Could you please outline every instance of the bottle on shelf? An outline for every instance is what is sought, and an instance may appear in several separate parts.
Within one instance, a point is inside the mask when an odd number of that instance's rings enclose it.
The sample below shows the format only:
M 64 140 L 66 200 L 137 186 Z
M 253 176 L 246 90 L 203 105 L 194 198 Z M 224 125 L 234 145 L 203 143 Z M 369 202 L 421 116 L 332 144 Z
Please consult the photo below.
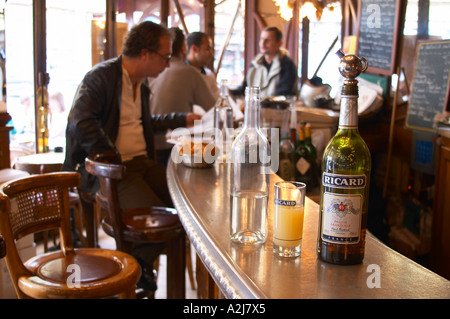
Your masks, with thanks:
M 50 116 L 48 102 L 48 93 L 47 88 L 49 81 L 49 73 L 39 72 L 38 75 L 38 84 L 37 95 L 36 99 L 39 104 L 37 118 L 37 137 L 36 135 L 37 146 L 36 148 L 38 153 L 43 153 L 49 151 L 49 146 L 48 142 L 49 134 L 49 118 Z
M 330 263 L 341 264 L 357 264 L 362 262 L 364 257 L 368 209 L 369 183 L 371 167 L 371 157 L 367 146 L 361 137 L 358 130 L 358 87 L 355 78 L 369 66 L 364 58 L 359 58 L 353 55 L 345 55 L 340 49 L 337 53 L 340 57 L 339 72 L 345 78 L 341 92 L 340 114 L 338 131 L 325 148 L 322 163 L 320 212 L 318 242 L 317 252 L 319 259 Z
M 270 149 L 268 141 L 260 129 L 260 92 L 259 87 L 247 87 L 245 94 L 245 103 L 244 124 L 242 130 L 235 139 L 232 145 L 232 174 L 233 179 L 231 192 L 232 196 L 231 237 L 232 242 L 247 245 L 257 245 L 265 242 L 267 235 L 268 205 L 269 178 L 270 172 Z
M 38 142 L 38 153 L 44 153 L 49 151 L 48 138 L 49 137 L 48 122 L 49 115 L 48 106 L 44 105 L 41 105 L 38 110 L 38 134 L 37 138 Z
M 291 104 L 290 111 L 291 112 L 290 117 L 290 135 L 291 141 L 295 147 L 297 140 L 297 129 L 296 131 L 297 123 L 297 114 L 295 106 L 295 104 Z
M 316 148 L 313 144 L 312 142 L 311 131 L 311 127 L 310 123 L 306 123 L 304 127 L 305 133 L 305 144 L 308 149 L 309 149 L 311 155 L 311 160 L 315 162 L 317 161 L 317 152 Z
M 291 141 L 290 123 L 291 117 L 291 112 L 287 109 L 284 114 L 284 117 L 281 129 L 281 138 L 279 148 L 279 167 L 278 174 L 283 180 L 288 181 L 295 181 L 295 149 L 294 145 Z
M 305 135 L 305 146 L 308 150 L 309 156 L 309 162 L 311 165 L 311 169 L 310 176 L 311 174 L 311 179 L 309 182 L 311 188 L 313 187 L 317 187 L 319 184 L 319 174 L 320 174 L 317 161 L 317 151 L 315 146 L 314 146 L 312 142 L 311 131 L 311 127 L 310 123 L 306 123 L 304 127 Z
M 231 148 L 231 144 L 233 140 L 232 135 L 231 137 L 233 126 L 233 112 L 228 99 L 228 81 L 224 79 L 220 83 L 220 94 L 218 99 L 214 107 L 214 141 L 218 154 L 216 162 L 225 162 L 227 153 L 229 153 Z
M 296 181 L 302 182 L 306 184 L 309 189 L 314 186 L 314 171 L 315 163 L 311 159 L 311 155 L 310 150 L 307 146 L 305 139 L 305 129 L 304 131 L 305 124 L 301 123 L 298 130 L 299 138 L 295 150 L 295 163 L 296 173 L 295 177 Z

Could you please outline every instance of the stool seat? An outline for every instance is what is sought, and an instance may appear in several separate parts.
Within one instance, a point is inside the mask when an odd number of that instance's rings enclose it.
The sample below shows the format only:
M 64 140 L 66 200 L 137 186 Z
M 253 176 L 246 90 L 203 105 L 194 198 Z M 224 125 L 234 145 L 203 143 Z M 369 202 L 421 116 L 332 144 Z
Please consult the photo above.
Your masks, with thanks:
M 36 256 L 25 263 L 25 265 L 31 272 L 35 273 L 40 277 L 46 280 L 56 283 L 67 283 L 67 281 L 73 274 L 77 274 L 77 281 L 83 284 L 100 280 L 117 275 L 123 267 L 121 263 L 117 260 L 110 259 L 103 256 L 88 254 L 90 253 L 82 250 L 64 256 L 61 252 L 51 253 L 44 255 Z M 79 266 L 80 271 L 78 275 L 75 269 L 70 268 L 71 265 L 75 265 Z
M 122 220 L 124 226 L 123 233 L 123 240 L 127 242 L 164 242 L 177 237 L 184 233 L 183 227 L 175 210 L 173 209 L 162 207 L 154 207 L 152 208 L 140 208 L 125 210 Z M 114 238 L 114 230 L 109 216 L 106 216 L 102 222 L 102 227 L 106 234 Z
M 80 248 L 66 255 L 59 251 L 36 256 L 24 263 L 24 266 L 36 276 L 23 276 L 19 278 L 18 284 L 22 292 L 31 297 L 39 299 L 46 298 L 83 299 L 101 298 L 112 296 L 126 290 L 129 286 L 129 282 L 137 282 L 140 276 L 140 268 L 135 259 L 128 255 L 120 252 L 94 248 Z M 69 284 L 71 283 L 74 285 L 79 284 L 78 289 L 74 289 Z M 105 289 L 90 289 L 96 286 L 100 288 L 103 284 Z M 70 265 L 76 265 L 78 268 L 69 268 Z M 108 286 L 103 283 L 108 281 Z M 128 271 L 131 267 L 132 271 Z

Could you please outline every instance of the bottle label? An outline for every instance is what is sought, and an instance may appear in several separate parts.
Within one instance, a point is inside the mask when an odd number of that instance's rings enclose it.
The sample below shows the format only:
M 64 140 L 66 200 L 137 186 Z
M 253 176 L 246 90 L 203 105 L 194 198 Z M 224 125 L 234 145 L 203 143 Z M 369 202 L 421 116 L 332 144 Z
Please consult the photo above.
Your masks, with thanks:
M 322 183 L 324 187 L 342 188 L 347 189 L 361 189 L 366 187 L 366 175 L 345 175 L 333 174 L 324 172 L 322 178 Z
M 294 199 L 294 201 L 290 200 L 286 200 L 276 199 L 274 201 L 275 205 L 283 206 L 294 207 L 298 204 L 297 203 Z
M 322 235 L 322 240 L 330 243 L 347 244 L 355 244 L 359 242 L 360 238 L 360 228 L 361 224 L 363 196 L 358 194 L 338 194 L 325 192 L 323 196 Z
M 296 166 L 297 170 L 303 175 L 307 174 L 306 173 L 309 169 L 311 165 L 306 159 L 302 157 L 297 161 Z

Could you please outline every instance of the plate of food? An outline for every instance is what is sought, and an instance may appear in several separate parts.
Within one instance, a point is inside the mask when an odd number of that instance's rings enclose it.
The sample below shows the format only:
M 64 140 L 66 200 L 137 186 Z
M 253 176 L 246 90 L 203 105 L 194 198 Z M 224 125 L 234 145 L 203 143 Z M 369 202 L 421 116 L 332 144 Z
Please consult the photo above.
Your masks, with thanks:
M 216 153 L 217 154 L 215 146 L 212 142 L 208 143 L 206 142 L 191 141 L 178 144 L 178 153 L 181 157 L 181 161 L 185 166 L 193 168 L 205 168 L 212 167 L 217 157 Z

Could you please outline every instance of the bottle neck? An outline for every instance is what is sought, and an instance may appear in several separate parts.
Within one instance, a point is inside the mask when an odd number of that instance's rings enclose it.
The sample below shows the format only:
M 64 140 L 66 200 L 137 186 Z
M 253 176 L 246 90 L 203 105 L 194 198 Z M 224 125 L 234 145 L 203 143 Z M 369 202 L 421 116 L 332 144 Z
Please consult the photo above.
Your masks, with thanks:
M 340 113 L 339 124 L 339 129 L 358 129 L 358 95 L 341 95 Z
M 228 87 L 225 83 L 225 85 L 222 84 L 220 88 L 220 94 L 219 92 L 220 97 L 224 97 L 222 98 L 228 97 Z
M 220 87 L 219 96 L 223 98 L 228 97 L 228 81 L 224 79 L 220 81 Z
M 305 134 L 303 128 L 300 128 L 299 131 L 299 140 L 300 142 L 304 142 L 305 140 Z
M 251 90 L 254 88 L 250 88 L 246 95 L 246 104 L 244 116 L 244 127 L 253 128 L 260 128 L 260 101 L 259 90 Z
M 307 141 L 311 141 L 311 128 L 309 124 L 308 123 L 305 127 L 305 140 Z

